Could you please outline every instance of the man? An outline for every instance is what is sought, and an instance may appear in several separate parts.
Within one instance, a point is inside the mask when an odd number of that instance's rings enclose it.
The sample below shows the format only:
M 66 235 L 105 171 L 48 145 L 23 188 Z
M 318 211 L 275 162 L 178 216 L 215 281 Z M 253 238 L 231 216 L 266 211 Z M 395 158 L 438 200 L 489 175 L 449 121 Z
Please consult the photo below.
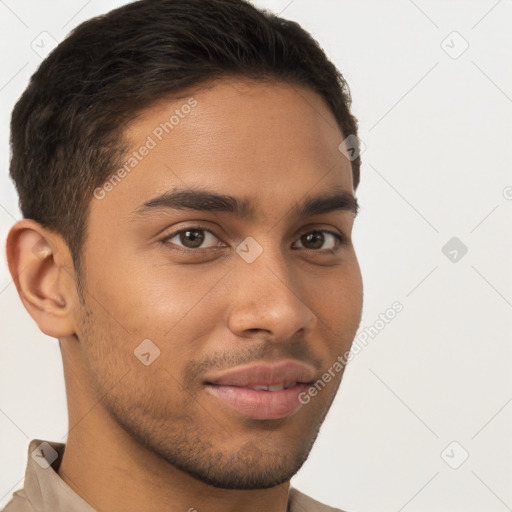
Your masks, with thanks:
M 6 241 L 9 267 L 22 302 L 43 333 L 60 340 L 70 418 L 66 445 L 37 439 L 30 443 L 24 488 L 16 493 L 4 512 L 35 511 L 166 511 L 309 512 L 333 510 L 290 487 L 290 480 L 307 458 L 341 382 L 344 366 L 337 361 L 351 347 L 362 313 L 362 279 L 350 235 L 358 206 L 354 194 L 359 182 L 357 123 L 350 111 L 350 96 L 343 78 L 308 33 L 293 23 L 260 11 L 242 0 L 150 0 L 133 3 L 82 24 L 43 62 L 13 111 L 11 175 L 19 193 L 23 219 L 13 226 Z

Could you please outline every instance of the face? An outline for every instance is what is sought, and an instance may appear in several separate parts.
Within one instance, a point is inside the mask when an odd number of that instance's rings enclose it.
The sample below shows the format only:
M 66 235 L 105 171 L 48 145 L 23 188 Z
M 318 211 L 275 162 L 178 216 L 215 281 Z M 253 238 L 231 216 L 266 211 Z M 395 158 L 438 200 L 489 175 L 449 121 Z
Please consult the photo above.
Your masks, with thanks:
M 340 384 L 342 371 L 336 373 L 306 405 L 299 398 L 350 346 L 359 325 L 362 305 L 362 281 L 351 238 L 354 219 L 351 165 L 337 148 L 344 138 L 327 106 L 313 91 L 277 82 L 255 83 L 223 79 L 182 99 L 161 101 L 145 111 L 125 130 L 129 148 L 124 169 L 97 191 L 91 203 L 87 239 L 83 253 L 85 288 L 82 308 L 77 314 L 77 333 L 93 387 L 109 414 L 137 441 L 179 469 L 216 487 L 245 489 L 273 487 L 290 479 L 305 461 Z

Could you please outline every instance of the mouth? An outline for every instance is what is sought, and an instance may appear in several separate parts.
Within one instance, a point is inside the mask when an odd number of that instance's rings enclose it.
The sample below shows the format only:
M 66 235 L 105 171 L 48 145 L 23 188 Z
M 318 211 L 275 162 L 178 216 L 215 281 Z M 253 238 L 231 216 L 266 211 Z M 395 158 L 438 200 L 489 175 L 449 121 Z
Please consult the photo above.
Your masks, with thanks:
M 237 367 L 222 374 L 209 377 L 205 382 L 206 388 L 213 398 L 218 400 L 222 407 L 248 418 L 257 419 L 281 419 L 293 415 L 303 405 L 299 400 L 300 395 L 313 381 L 315 373 L 313 367 L 294 361 L 283 361 L 276 364 L 263 363 Z
M 250 389 L 252 389 L 258 391 L 269 391 L 273 392 L 277 391 L 281 391 L 297 385 L 297 382 L 287 383 L 285 384 L 284 382 L 282 383 L 270 385 L 264 385 L 264 384 L 251 387 Z

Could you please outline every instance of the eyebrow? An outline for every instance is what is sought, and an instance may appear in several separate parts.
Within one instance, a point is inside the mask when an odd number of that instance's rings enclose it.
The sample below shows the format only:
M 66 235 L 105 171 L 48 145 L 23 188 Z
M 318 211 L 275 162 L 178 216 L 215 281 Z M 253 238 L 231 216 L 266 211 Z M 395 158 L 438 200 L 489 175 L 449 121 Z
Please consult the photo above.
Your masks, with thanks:
M 251 219 L 255 218 L 255 207 L 248 199 L 239 199 L 229 195 L 221 194 L 205 190 L 173 190 L 149 200 L 144 203 L 135 210 L 136 215 L 145 215 L 161 209 L 187 209 L 199 211 L 207 211 L 231 213 L 239 217 Z M 300 218 L 323 214 L 335 211 L 349 211 L 356 217 L 359 210 L 359 206 L 357 200 L 352 193 L 342 189 L 338 189 L 331 193 L 309 198 L 301 203 L 295 205 L 295 213 Z

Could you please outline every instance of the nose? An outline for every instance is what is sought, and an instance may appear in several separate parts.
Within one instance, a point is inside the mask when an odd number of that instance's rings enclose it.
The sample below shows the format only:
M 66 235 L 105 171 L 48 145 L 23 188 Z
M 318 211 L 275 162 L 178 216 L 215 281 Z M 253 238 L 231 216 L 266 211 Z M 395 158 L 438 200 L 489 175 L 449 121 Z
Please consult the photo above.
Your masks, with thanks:
M 317 316 L 307 302 L 308 298 L 304 296 L 299 280 L 291 272 L 281 254 L 271 255 L 265 250 L 254 262 L 250 263 L 240 260 L 231 274 L 233 292 L 228 320 L 230 330 L 236 335 L 245 338 L 263 337 L 275 341 L 285 341 L 299 335 L 304 335 L 314 329 L 317 321 Z

